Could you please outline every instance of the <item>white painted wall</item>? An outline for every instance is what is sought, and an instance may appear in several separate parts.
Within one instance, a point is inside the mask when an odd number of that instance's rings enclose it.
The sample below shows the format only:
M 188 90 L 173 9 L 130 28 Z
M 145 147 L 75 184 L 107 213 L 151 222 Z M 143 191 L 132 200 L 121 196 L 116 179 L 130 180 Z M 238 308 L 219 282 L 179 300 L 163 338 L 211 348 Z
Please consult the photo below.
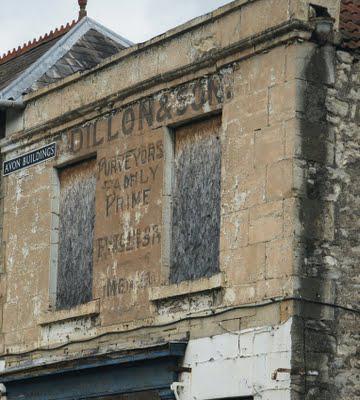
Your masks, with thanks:
M 216 336 L 189 341 L 183 366 L 192 368 L 192 373 L 182 373 L 180 380 L 184 384 L 184 388 L 178 391 L 180 400 L 206 400 L 232 397 L 253 396 L 257 400 L 290 400 L 290 373 L 279 373 L 276 381 L 272 379 L 272 374 L 279 368 L 285 368 L 290 369 L 291 355 L 291 337 L 290 332 L 292 323 L 291 319 L 279 326 L 250 329 L 237 332 L 229 332 Z

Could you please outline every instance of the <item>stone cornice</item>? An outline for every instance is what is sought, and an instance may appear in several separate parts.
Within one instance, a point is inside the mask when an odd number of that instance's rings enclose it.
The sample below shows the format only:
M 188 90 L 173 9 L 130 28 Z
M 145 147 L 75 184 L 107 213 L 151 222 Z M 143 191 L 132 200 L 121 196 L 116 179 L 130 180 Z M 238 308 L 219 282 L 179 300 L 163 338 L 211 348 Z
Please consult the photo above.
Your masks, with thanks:
M 107 113 L 127 103 L 123 101 L 132 95 L 132 100 L 146 96 L 145 92 L 151 90 L 156 91 L 171 87 L 171 81 L 175 87 L 180 79 L 186 80 L 187 75 L 193 80 L 196 74 L 212 73 L 226 66 L 266 51 L 280 45 L 298 40 L 309 40 L 312 30 L 312 25 L 298 20 L 290 20 L 280 25 L 235 43 L 227 47 L 221 48 L 210 52 L 196 62 L 162 73 L 130 86 L 123 90 L 114 93 L 99 100 L 70 111 L 39 125 L 14 134 L 3 140 L 0 145 L 2 148 L 1 152 L 6 153 L 22 146 L 21 141 L 26 138 L 26 145 L 43 139 L 52 136 L 66 127 L 74 126 Z M 37 137 L 38 133 L 42 136 Z

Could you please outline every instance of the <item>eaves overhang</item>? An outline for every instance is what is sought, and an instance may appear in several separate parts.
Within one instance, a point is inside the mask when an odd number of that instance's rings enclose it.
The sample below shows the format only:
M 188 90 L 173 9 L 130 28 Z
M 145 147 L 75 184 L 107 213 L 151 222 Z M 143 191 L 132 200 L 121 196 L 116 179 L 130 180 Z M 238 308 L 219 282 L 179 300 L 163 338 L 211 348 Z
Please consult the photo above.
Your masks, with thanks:
M 88 17 L 86 17 L 81 20 L 43 55 L 29 67 L 17 78 L 6 87 L 0 91 L 0 100 L 19 100 L 27 90 L 53 66 L 60 59 L 75 45 L 77 41 L 87 33 L 91 28 L 111 39 L 126 48 L 131 46 L 133 43 L 112 31 L 96 21 Z

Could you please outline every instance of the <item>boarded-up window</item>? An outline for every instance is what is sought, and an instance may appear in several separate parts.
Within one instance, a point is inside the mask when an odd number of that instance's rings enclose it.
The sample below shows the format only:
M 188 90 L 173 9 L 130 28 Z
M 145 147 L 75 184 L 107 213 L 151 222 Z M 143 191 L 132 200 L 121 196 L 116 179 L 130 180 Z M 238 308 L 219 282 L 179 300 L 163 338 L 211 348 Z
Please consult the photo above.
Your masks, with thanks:
M 220 205 L 221 163 L 221 145 L 219 135 L 221 117 L 213 117 L 204 121 L 198 122 L 176 129 L 174 133 L 174 170 L 172 196 L 173 200 L 170 265 L 170 281 L 173 283 L 211 276 L 219 270 Z
M 95 188 L 96 184 L 95 171 L 95 160 L 88 160 L 59 170 L 60 194 L 59 252 L 58 259 L 56 305 L 58 309 L 67 309 L 92 300 L 93 237 L 95 214 Z

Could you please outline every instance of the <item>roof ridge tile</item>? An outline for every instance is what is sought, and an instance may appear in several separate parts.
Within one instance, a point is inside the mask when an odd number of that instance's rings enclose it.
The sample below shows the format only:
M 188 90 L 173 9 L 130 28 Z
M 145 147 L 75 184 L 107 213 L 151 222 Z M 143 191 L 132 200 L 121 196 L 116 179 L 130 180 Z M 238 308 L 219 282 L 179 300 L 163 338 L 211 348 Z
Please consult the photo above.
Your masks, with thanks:
M 1 56 L 0 54 L 0 64 L 6 63 L 10 60 L 15 58 L 47 42 L 55 39 L 67 33 L 73 27 L 80 21 L 78 20 L 74 20 L 70 23 L 68 22 L 65 26 L 61 24 L 61 27 L 51 31 L 42 36 L 37 39 L 35 38 L 31 41 L 25 42 L 23 45 L 8 51 Z

